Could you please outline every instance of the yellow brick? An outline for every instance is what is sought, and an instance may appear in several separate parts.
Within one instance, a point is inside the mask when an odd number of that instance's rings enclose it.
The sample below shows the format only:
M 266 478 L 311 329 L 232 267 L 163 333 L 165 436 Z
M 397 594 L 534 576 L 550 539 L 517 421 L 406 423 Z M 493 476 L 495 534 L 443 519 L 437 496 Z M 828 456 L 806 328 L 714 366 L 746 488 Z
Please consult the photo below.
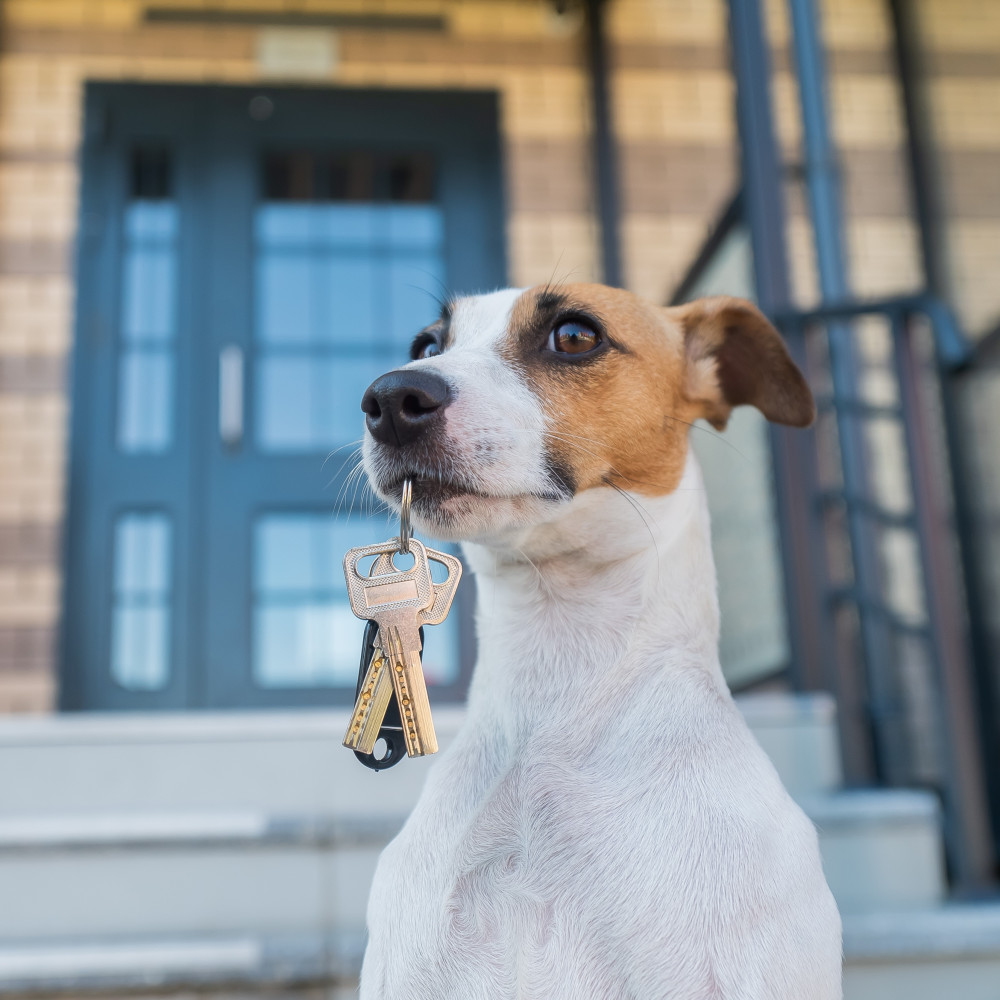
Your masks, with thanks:
M 892 35 L 887 13 L 887 5 L 880 0 L 823 0 L 821 12 L 821 27 L 824 44 L 832 48 L 886 50 L 892 45 Z
M 799 305 L 805 307 L 815 304 L 818 298 L 818 286 L 816 278 L 816 265 L 813 232 L 808 219 L 797 217 L 789 219 L 787 226 L 788 253 L 792 280 L 792 289 L 795 302 Z
M 532 285 L 549 281 L 591 281 L 600 279 L 600 269 L 597 257 L 598 231 L 595 223 L 590 216 L 564 213 L 514 213 L 508 220 L 509 279 L 513 285 Z
M 552 68 L 511 74 L 505 81 L 502 102 L 504 132 L 512 137 L 561 138 L 580 136 L 588 131 L 589 109 L 586 80 L 583 72 L 573 69 Z
M 0 236 L 24 239 L 68 241 L 75 231 L 76 208 L 77 171 L 73 163 L 23 163 L 13 162 L 0 164 Z
M 617 135 L 624 140 L 667 139 L 690 142 L 731 142 L 735 131 L 733 113 L 733 83 L 729 74 L 721 71 L 675 72 L 624 70 L 615 75 L 612 86 L 613 122 Z
M 890 148 L 898 146 L 903 141 L 902 118 L 895 81 L 891 77 L 838 75 L 832 79 L 831 94 L 831 108 L 835 138 L 844 147 Z
M 931 108 L 937 140 L 942 144 L 954 148 L 970 148 L 1000 150 L 1000 77 L 984 78 L 940 78 L 932 80 L 929 88 Z
M 608 30 L 610 37 L 619 41 L 709 44 L 726 41 L 726 7 L 720 0 L 616 0 L 608 6 Z
M 4 18 L 12 23 L 39 26 L 50 26 L 55 27 L 88 23 L 99 8 L 99 4 L 91 0 L 8 0 L 4 5 Z
M 707 235 L 710 220 L 691 216 L 629 215 L 623 220 L 622 233 L 623 253 L 627 286 L 636 293 L 655 302 L 666 303 L 668 297 L 680 281 Z
M 921 279 L 916 228 L 910 219 L 856 219 L 848 225 L 848 240 L 852 285 L 855 292 L 863 297 L 877 297 L 916 291 L 920 287 Z
M 0 625 L 44 626 L 54 624 L 58 617 L 58 609 L 60 574 L 54 567 L 11 568 L 0 566 Z
M 479 37 L 512 39 L 545 37 L 548 31 L 548 12 L 544 4 L 531 2 L 497 2 L 493 0 L 465 0 L 463 2 L 452 4 L 449 10 L 449 29 L 456 35 L 462 37 Z
M 943 51 L 955 50 L 959 51 L 1000 52 L 1000 5 L 993 0 L 916 0 L 917 16 L 921 37 L 924 45 L 934 50 Z
M 764 17 L 768 40 L 772 46 L 778 46 L 787 45 L 791 35 L 787 0 L 764 0 Z
M 66 401 L 62 396 L 51 394 L 32 396 L 8 394 L 0 394 L 0 522 L 13 523 L 28 520 L 57 520 L 62 514 L 64 488 Z
M 903 140 L 901 111 L 894 81 L 889 77 L 838 74 L 832 78 L 830 89 L 830 110 L 834 135 L 841 148 L 896 148 Z M 798 87 L 795 79 L 790 73 L 774 73 L 774 102 L 776 129 L 781 146 L 792 156 L 798 156 L 801 144 L 801 121 Z
M 0 275 L 0 354 L 62 356 L 68 351 L 72 319 L 72 288 L 69 278 L 64 276 L 40 276 Z
M 68 65 L 60 59 L 9 55 L 0 60 L 0 147 L 5 149 L 61 151 L 70 156 L 77 146 L 79 133 L 81 97 L 79 76 L 75 64 Z
M 54 710 L 56 691 L 54 670 L 52 674 L 20 674 L 0 675 L 0 715 L 21 714 L 44 714 Z
M 996 281 L 1000 270 L 1000 223 L 996 220 L 977 220 L 965 219 L 953 222 L 949 234 L 949 246 L 952 269 L 956 288 L 955 301 L 962 323 L 971 335 L 977 336 L 1000 323 L 1000 284 Z

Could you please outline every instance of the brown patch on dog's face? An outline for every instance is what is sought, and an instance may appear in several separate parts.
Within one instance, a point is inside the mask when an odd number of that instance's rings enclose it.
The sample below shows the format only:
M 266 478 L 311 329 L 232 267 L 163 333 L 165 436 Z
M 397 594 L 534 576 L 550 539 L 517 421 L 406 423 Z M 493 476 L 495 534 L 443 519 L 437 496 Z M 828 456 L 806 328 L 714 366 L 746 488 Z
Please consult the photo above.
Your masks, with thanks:
M 658 308 L 623 290 L 588 283 L 529 289 L 515 302 L 499 354 L 525 376 L 547 416 L 546 447 L 551 473 L 573 492 L 607 484 L 651 496 L 675 490 L 684 471 L 689 426 L 700 416 L 721 429 L 734 405 L 755 404 L 769 419 L 798 426 L 810 424 L 814 411 L 811 394 L 776 331 L 751 304 L 733 298 L 708 299 L 672 309 Z M 597 346 L 577 353 L 553 351 L 553 335 L 566 323 L 596 333 Z

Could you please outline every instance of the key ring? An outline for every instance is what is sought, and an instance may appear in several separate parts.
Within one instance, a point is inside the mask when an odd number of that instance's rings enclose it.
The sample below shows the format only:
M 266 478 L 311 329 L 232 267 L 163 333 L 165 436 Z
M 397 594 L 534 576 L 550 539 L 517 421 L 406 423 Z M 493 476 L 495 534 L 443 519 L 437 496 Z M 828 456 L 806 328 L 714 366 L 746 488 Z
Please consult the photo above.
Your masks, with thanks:
M 403 481 L 401 498 L 399 544 L 401 554 L 409 554 L 409 544 L 412 537 L 412 529 L 410 515 L 412 500 L 412 481 L 408 478 Z

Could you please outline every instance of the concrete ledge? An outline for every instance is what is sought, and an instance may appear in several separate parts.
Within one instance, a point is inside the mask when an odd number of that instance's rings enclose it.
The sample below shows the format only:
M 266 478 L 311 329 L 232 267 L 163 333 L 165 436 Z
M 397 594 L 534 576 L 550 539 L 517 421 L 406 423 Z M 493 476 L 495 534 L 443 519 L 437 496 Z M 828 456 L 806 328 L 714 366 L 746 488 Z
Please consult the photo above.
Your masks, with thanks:
M 349 708 L 344 709 L 246 712 L 89 713 L 23 717 L 6 717 L 0 720 L 0 748 L 8 746 L 63 746 L 97 744 L 215 743 L 250 739 L 256 741 L 300 741 L 306 738 L 330 739 L 339 747 L 349 719 Z M 435 727 L 451 734 L 457 729 L 465 713 L 460 706 L 434 706 Z
M 225 848 L 245 846 L 298 845 L 309 847 L 333 848 L 385 844 L 399 831 L 406 816 L 376 815 L 350 817 L 275 815 L 250 812 L 190 813 L 170 813 L 113 814 L 0 818 L 0 854 L 12 852 L 63 851 L 174 847 L 186 849 L 211 846 Z
M 768 693 L 740 695 L 734 699 L 750 727 L 806 723 L 813 724 L 831 724 L 835 721 L 836 705 L 834 697 L 824 691 L 806 694 Z
M 815 824 L 822 830 L 863 824 L 884 826 L 917 824 L 922 826 L 940 823 L 941 811 L 939 800 L 933 793 L 922 791 L 880 788 L 872 789 L 838 791 L 827 795 L 800 798 L 799 803 Z
M 979 904 L 948 904 L 932 910 L 912 912 L 890 912 L 844 917 L 844 941 L 845 959 L 848 963 L 911 960 L 939 960 L 992 957 L 1000 959 L 1000 902 Z M 1000 997 L 1000 980 L 996 983 Z
M 210 938 L 176 938 L 103 941 L 77 941 L 60 944 L 5 946 L 0 942 L 0 994 L 70 993 L 233 985 L 294 985 L 306 983 L 333 984 L 358 977 L 364 946 L 364 934 L 343 933 L 328 937 L 306 934 L 277 937 L 238 936 Z

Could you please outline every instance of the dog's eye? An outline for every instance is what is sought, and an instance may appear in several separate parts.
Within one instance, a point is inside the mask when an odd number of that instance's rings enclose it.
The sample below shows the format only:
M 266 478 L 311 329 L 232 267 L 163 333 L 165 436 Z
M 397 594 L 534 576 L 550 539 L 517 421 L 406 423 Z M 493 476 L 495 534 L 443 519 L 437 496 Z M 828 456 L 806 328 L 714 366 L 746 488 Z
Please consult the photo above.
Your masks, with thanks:
M 441 355 L 441 349 L 438 343 L 433 340 L 427 340 L 425 343 L 416 345 L 412 353 L 413 360 L 419 360 Z
M 602 341 L 598 333 L 581 323 L 574 321 L 565 322 L 554 328 L 550 334 L 547 346 L 549 350 L 559 353 L 578 355 L 588 353 L 598 347 Z

